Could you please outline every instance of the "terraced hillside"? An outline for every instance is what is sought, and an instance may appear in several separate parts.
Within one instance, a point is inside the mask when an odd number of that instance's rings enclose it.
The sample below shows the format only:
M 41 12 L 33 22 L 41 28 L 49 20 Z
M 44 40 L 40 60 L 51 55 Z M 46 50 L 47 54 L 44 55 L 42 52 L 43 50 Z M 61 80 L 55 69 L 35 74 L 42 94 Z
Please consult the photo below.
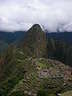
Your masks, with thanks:
M 54 94 L 52 95 L 56 96 L 55 94 L 60 91 L 61 92 L 65 92 L 67 90 L 72 90 L 72 75 L 70 70 L 72 69 L 68 66 L 66 66 L 60 62 L 54 60 L 42 58 L 34 58 L 30 57 L 28 58 L 24 58 L 24 51 L 23 53 L 22 49 L 15 49 L 13 55 L 14 56 L 16 57 L 12 59 L 8 62 L 8 66 L 3 65 L 5 66 L 3 67 L 7 69 L 3 69 L 6 70 L 1 74 L 4 74 L 6 77 L 3 76 L 2 81 L 0 80 L 1 81 L 0 86 L 0 92 L 1 96 L 25 96 L 23 95 L 30 96 L 37 96 L 38 93 L 39 95 L 42 90 L 46 92 L 48 94 Z

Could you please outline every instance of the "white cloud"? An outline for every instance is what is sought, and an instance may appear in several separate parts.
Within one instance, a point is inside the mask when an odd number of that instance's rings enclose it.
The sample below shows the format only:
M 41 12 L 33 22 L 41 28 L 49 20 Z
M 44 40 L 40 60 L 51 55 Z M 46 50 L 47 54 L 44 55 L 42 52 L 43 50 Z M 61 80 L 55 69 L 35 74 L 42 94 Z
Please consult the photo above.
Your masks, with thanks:
M 68 24 L 68 29 L 72 29 L 71 28 L 71 27 L 69 28 L 69 24 L 71 24 L 72 22 L 72 0 L 0 0 L 0 30 L 9 30 L 13 31 L 14 30 L 25 30 L 29 28 L 29 26 L 30 28 L 32 24 L 38 23 L 43 25 L 51 31 L 56 31 L 57 27 L 59 26 L 63 27 L 64 26 L 64 29 Z M 59 25 L 62 24 L 63 26 Z

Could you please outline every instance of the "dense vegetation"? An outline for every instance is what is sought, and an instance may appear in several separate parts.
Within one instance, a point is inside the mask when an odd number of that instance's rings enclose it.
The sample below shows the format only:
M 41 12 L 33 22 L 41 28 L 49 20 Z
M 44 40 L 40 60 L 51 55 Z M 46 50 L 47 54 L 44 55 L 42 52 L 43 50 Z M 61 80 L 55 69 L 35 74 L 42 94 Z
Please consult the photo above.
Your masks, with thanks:
M 48 41 L 47 46 L 47 48 L 48 52 L 47 50 L 48 56 L 48 58 L 50 58 L 58 60 L 68 65 L 72 66 L 72 45 L 68 45 L 68 44 L 60 40 L 61 41 L 56 40 L 52 38 L 47 40 Z

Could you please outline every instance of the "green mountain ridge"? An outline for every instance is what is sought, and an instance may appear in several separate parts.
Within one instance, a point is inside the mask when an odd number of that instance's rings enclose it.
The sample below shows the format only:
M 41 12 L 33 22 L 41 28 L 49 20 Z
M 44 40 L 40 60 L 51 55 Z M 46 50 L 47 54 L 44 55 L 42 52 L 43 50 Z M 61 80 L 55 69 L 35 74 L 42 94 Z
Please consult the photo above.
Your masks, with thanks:
M 47 49 L 46 35 L 42 30 L 40 26 L 41 25 L 36 24 L 34 25 L 28 30 L 26 35 L 24 39 L 21 44 L 21 47 L 25 49 L 22 50 L 26 51 L 23 53 L 27 52 L 26 53 L 27 56 L 36 57 L 45 57 Z M 19 46 L 20 46 L 20 45 L 19 44 Z

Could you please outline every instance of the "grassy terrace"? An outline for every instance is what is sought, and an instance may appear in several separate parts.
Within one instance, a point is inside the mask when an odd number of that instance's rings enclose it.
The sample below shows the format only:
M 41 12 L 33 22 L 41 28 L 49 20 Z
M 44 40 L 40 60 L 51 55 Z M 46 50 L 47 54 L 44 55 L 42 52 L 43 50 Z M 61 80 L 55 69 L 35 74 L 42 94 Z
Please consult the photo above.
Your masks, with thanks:
M 66 91 L 68 92 L 64 92 L 61 96 L 72 96 L 72 91 Z
M 63 78 L 59 78 L 56 76 L 60 76 L 58 75 L 63 74 L 63 68 L 67 67 L 62 64 L 62 68 L 61 65 L 59 70 L 59 66 L 57 62 L 56 61 L 48 60 L 50 59 L 40 58 L 39 59 L 37 58 L 28 57 L 30 58 L 24 58 L 24 54 L 23 51 L 18 49 L 18 51 L 16 51 L 15 56 L 13 63 L 12 62 L 12 61 L 8 63 L 10 64 L 11 62 L 11 66 L 7 66 L 8 70 L 7 68 L 7 76 L 6 80 L 2 81 L 2 83 L 0 85 L 0 92 L 1 96 L 28 96 L 28 95 L 32 96 L 36 96 L 38 93 L 38 96 L 56 96 L 56 92 L 63 90 L 62 91 L 62 92 L 69 91 L 67 90 L 72 90 L 71 84 L 72 84 L 72 83 L 67 84 L 67 85 L 64 86 L 63 83 L 64 85 L 64 80 Z M 43 78 L 40 78 L 39 75 L 40 71 L 42 71 L 44 69 L 50 70 L 50 75 L 53 77 L 51 78 L 50 79 L 49 74 L 45 79 L 44 75 Z M 39 67 L 39 70 L 37 70 L 37 67 Z M 64 96 L 66 95 L 61 94 Z M 40 95 L 43 94 L 45 95 Z M 64 94 L 66 94 L 65 92 Z

